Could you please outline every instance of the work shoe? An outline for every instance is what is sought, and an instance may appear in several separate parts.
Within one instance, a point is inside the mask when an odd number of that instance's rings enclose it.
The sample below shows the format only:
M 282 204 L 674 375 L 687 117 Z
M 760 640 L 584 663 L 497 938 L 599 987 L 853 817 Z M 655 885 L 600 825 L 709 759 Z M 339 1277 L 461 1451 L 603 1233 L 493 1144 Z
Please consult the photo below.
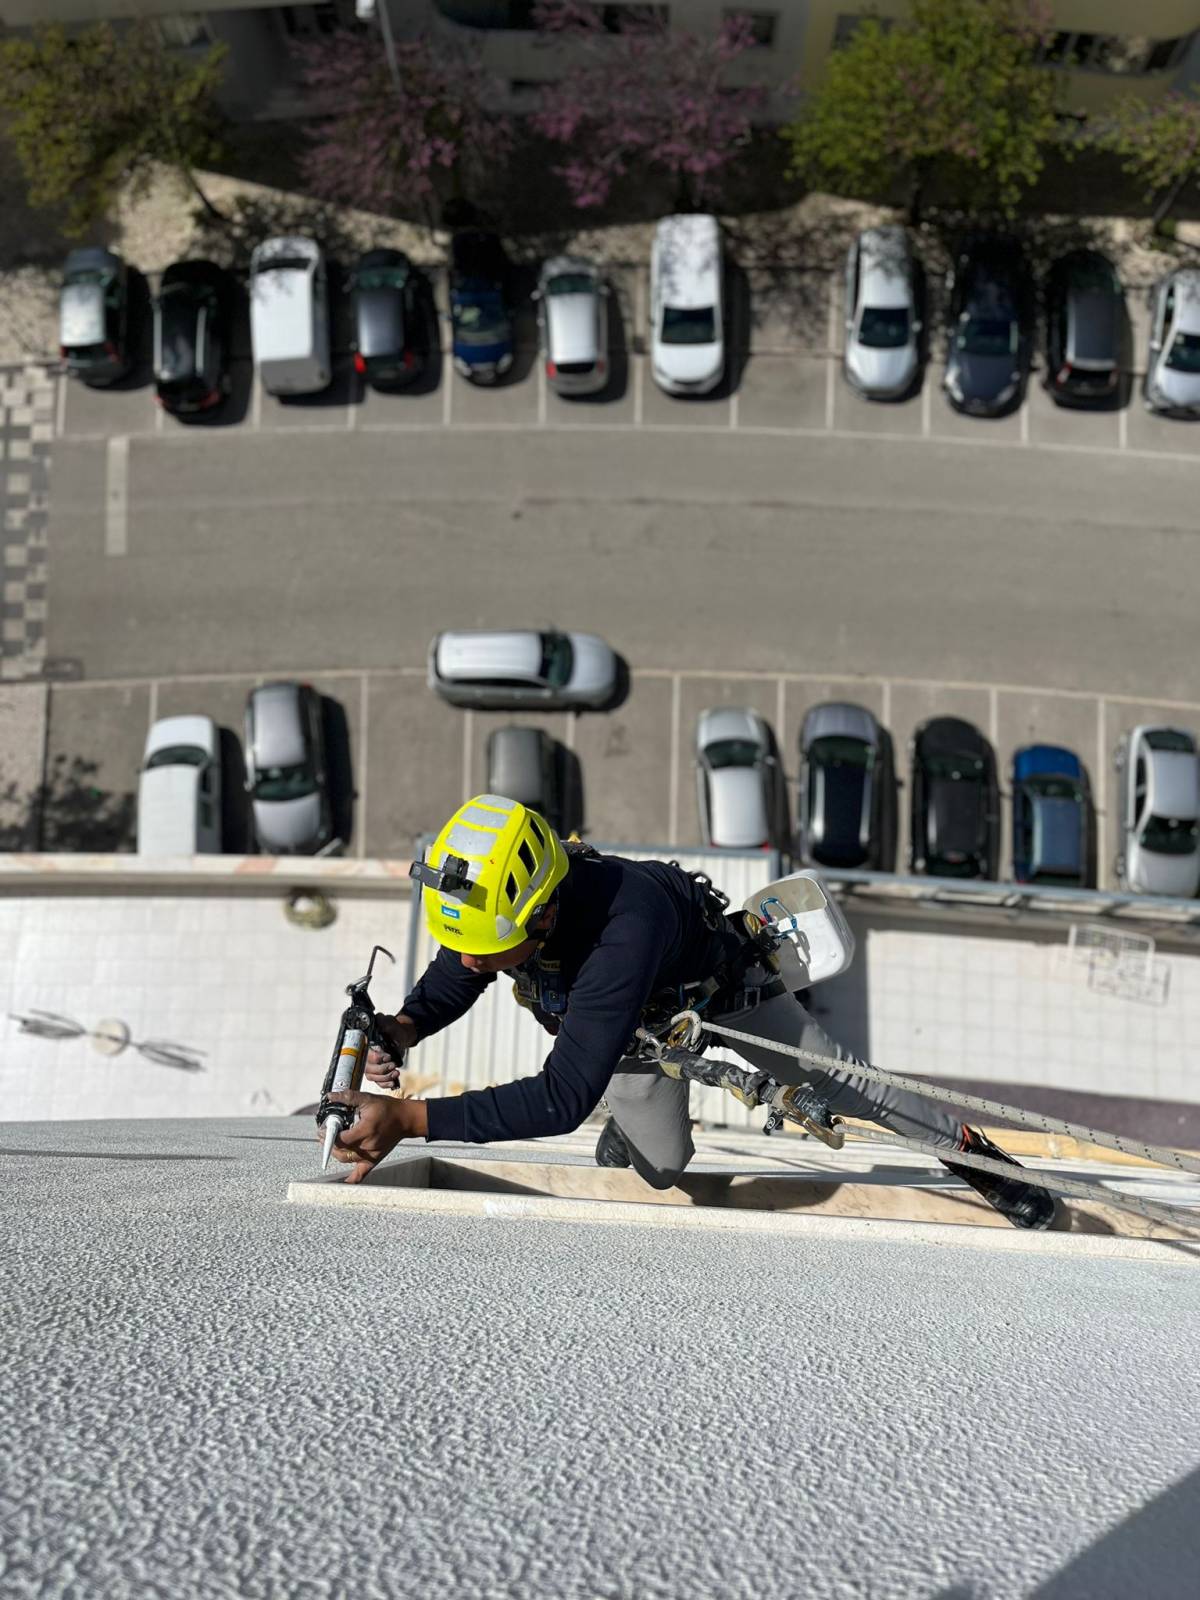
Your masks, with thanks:
M 627 1168 L 631 1166 L 631 1159 L 627 1145 L 611 1115 L 606 1121 L 599 1137 L 595 1152 L 595 1159 L 598 1166 L 613 1168 Z
M 1049 1191 L 1015 1179 L 1007 1179 L 991 1172 L 942 1158 L 942 1164 L 970 1186 L 1015 1227 L 1041 1231 L 1050 1227 L 1057 1214 L 1057 1201 Z M 1007 1163 L 1019 1168 L 1020 1164 L 977 1129 L 964 1125 L 960 1151 Z

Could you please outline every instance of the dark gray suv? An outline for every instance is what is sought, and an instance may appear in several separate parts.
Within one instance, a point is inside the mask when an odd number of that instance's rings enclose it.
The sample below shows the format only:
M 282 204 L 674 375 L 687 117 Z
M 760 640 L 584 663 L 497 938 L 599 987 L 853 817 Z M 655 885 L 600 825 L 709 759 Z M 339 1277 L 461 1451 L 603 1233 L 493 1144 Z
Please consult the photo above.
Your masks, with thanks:
M 1047 277 L 1045 294 L 1047 375 L 1046 388 L 1057 403 L 1064 406 L 1090 406 L 1111 404 L 1118 398 L 1124 314 L 1123 291 L 1116 269 L 1101 253 L 1090 250 L 1076 250 L 1054 262 Z

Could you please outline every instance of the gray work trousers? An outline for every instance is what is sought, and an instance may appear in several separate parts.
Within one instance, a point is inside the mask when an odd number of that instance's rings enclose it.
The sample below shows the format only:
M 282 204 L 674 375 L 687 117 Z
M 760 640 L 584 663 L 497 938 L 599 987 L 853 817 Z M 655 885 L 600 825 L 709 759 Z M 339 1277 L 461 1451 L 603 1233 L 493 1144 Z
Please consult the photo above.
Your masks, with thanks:
M 647 1183 L 660 1190 L 671 1187 L 694 1155 L 689 1116 L 689 1083 L 669 1077 L 652 1064 L 625 1058 L 611 1079 L 603 1097 L 628 1147 L 634 1168 Z M 739 1042 L 717 1041 L 784 1084 L 809 1083 L 834 1112 L 870 1121 L 899 1134 L 955 1149 L 961 1145 L 962 1121 L 925 1097 L 867 1080 L 851 1071 L 824 1072 L 796 1057 Z M 785 992 L 746 1009 L 715 1013 L 712 1019 L 763 1038 L 790 1044 L 854 1065 L 863 1063 L 831 1039 L 795 996 Z

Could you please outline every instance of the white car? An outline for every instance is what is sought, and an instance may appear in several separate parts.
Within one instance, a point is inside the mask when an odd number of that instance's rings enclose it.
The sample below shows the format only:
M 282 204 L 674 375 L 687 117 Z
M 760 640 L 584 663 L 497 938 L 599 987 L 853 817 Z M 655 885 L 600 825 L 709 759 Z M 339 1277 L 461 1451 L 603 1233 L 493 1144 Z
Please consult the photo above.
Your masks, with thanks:
M 847 254 L 844 374 L 852 386 L 869 399 L 894 399 L 905 395 L 914 383 L 919 368 L 919 336 L 923 325 L 917 315 L 913 264 L 907 233 L 900 224 L 870 228 L 859 234 Z
M 664 391 L 674 395 L 707 394 L 719 384 L 725 370 L 722 244 L 717 218 L 706 214 L 679 214 L 661 219 L 656 227 L 651 254 L 650 289 L 651 354 L 653 378 Z
M 428 657 L 428 685 L 452 704 L 470 708 L 604 707 L 613 699 L 617 688 L 617 660 L 608 643 L 592 634 L 526 630 L 496 631 L 446 631 L 433 638 Z
M 1152 290 L 1150 341 L 1143 391 L 1145 404 L 1149 410 L 1177 416 L 1200 416 L 1200 268 L 1180 268 L 1167 276 Z
M 1132 893 L 1192 898 L 1200 885 L 1200 844 L 1197 827 L 1200 816 L 1200 762 L 1195 737 L 1189 732 L 1167 727 L 1140 725 L 1121 738 L 1115 754 L 1120 847 L 1114 870 L 1121 886 Z
M 567 395 L 592 394 L 604 388 L 608 381 L 608 289 L 597 266 L 584 258 L 563 255 L 545 262 L 533 297 L 537 306 L 540 346 L 547 380 L 556 393 Z
M 301 236 L 285 236 L 265 240 L 251 254 L 249 284 L 251 339 L 254 361 L 265 390 L 273 395 L 288 396 L 320 392 L 330 385 L 332 373 L 327 273 L 323 251 L 314 240 Z
M 221 771 L 218 733 L 212 718 L 195 714 L 163 718 L 153 724 L 147 736 L 138 788 L 137 853 L 144 856 L 181 856 L 221 852 Z
M 703 842 L 714 847 L 738 849 L 766 848 L 771 843 L 773 802 L 777 784 L 777 765 L 770 733 L 762 718 L 748 708 L 720 707 L 704 710 L 697 719 L 696 740 L 697 797 Z

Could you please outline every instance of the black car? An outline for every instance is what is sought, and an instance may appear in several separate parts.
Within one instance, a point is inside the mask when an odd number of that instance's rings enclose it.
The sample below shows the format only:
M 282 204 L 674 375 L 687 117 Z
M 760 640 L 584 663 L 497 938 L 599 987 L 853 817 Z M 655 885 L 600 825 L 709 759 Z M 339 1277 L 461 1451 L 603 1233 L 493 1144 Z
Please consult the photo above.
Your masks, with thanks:
M 1000 416 L 1018 405 L 1030 357 L 1028 330 L 1032 322 L 1032 285 L 1024 259 L 1015 241 L 985 238 L 961 252 L 951 277 L 947 363 L 943 386 L 952 407 L 970 415 Z
M 412 383 L 424 369 L 429 345 L 421 289 L 424 281 L 407 256 L 397 249 L 381 248 L 365 252 L 358 260 L 349 279 L 354 315 L 354 364 L 356 372 L 373 387 L 382 390 L 398 389 Z
M 153 305 L 154 369 L 157 402 L 175 416 L 212 410 L 225 400 L 230 390 L 229 363 L 233 287 L 229 276 L 213 262 L 200 259 L 174 263 L 165 270 Z
M 1046 388 L 1057 403 L 1065 406 L 1110 405 L 1118 395 L 1124 316 L 1124 295 L 1117 271 L 1104 255 L 1093 250 L 1076 250 L 1052 264 L 1045 288 L 1047 373 Z
M 989 741 L 971 724 L 955 717 L 934 718 L 917 728 L 911 748 L 911 804 L 910 871 L 942 877 L 994 878 L 998 855 L 999 801 L 995 756 Z
M 71 251 L 66 260 L 60 297 L 59 350 L 69 376 L 77 377 L 90 386 L 103 388 L 121 380 L 132 367 L 132 332 L 130 324 L 130 287 L 128 267 L 120 257 L 101 247 L 84 247 Z
M 859 705 L 829 701 L 810 708 L 800 731 L 800 776 L 797 795 L 799 852 L 804 860 L 831 867 L 877 870 L 883 865 L 885 781 L 882 732 L 873 714 Z

